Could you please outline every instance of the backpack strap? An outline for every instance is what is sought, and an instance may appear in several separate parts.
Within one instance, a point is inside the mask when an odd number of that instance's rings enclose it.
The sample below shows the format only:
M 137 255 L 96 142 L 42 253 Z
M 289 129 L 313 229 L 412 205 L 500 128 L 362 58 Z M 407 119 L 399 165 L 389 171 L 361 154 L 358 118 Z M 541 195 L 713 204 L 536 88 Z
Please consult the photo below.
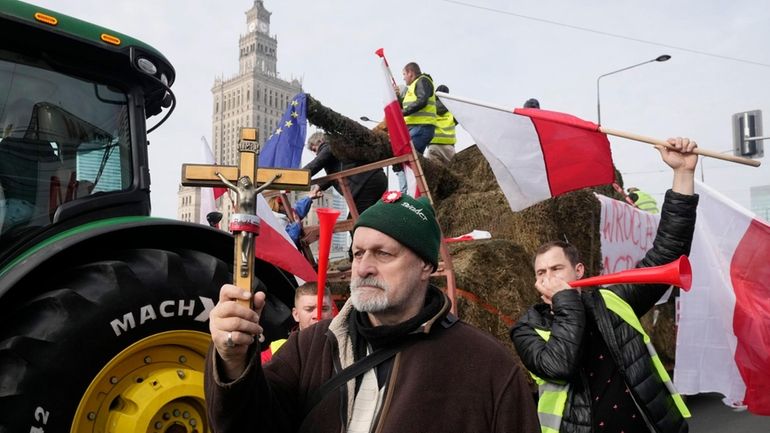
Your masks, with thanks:
M 305 416 L 302 425 L 298 431 L 302 431 L 302 427 L 307 421 L 311 413 L 320 402 L 329 394 L 348 382 L 360 376 L 391 358 L 399 352 L 412 344 L 419 339 L 413 338 L 402 344 L 384 349 L 379 349 L 360 359 L 330 378 L 311 394 L 306 403 L 304 412 Z

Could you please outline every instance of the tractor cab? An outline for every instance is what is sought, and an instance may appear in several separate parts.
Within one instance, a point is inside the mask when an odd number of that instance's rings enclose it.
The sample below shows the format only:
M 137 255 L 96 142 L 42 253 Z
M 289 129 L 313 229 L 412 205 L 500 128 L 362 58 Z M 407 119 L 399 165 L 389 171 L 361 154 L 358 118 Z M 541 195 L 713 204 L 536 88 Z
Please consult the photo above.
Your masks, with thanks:
M 174 77 L 174 70 L 162 55 L 150 47 L 129 37 L 94 25 L 21 2 L 11 2 L 0 10 L 0 24 L 4 30 L 4 43 L 0 50 L 0 261 L 27 242 L 85 222 L 112 216 L 150 215 L 145 118 L 161 113 L 164 107 L 172 106 L 173 98 L 169 87 Z

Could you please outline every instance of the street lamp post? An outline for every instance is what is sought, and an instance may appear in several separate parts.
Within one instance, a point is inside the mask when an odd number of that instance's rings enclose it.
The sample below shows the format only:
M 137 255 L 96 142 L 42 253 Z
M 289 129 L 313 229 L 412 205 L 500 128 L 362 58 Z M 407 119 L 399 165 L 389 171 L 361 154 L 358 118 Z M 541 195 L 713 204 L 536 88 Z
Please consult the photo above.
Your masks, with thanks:
M 610 72 L 604 74 L 599 76 L 596 81 L 597 95 L 597 123 L 601 125 L 600 98 L 600 79 L 606 76 L 621 72 L 630 69 L 644 65 L 648 63 L 657 62 L 664 62 L 670 59 L 672 56 L 665 54 L 650 60 L 626 67 Z

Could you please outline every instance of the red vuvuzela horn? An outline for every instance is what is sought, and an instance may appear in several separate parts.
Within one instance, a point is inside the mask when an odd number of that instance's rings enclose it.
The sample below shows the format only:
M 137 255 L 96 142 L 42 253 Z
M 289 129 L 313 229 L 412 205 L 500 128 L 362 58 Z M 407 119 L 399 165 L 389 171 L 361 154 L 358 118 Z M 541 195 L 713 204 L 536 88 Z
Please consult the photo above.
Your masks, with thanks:
M 336 209 L 326 208 L 317 208 L 317 213 L 319 221 L 319 236 L 318 259 L 317 303 L 317 318 L 320 322 L 322 314 L 328 263 L 331 245 L 331 240 L 334 230 L 334 226 L 339 215 L 340 211 Z
M 568 284 L 572 287 L 596 286 L 600 285 L 625 283 L 636 284 L 668 284 L 680 287 L 685 291 L 690 291 L 692 280 L 692 275 L 690 263 L 687 256 L 682 255 L 680 258 L 668 264 L 654 267 L 638 268 L 622 271 L 612 274 L 604 275 L 573 281 Z

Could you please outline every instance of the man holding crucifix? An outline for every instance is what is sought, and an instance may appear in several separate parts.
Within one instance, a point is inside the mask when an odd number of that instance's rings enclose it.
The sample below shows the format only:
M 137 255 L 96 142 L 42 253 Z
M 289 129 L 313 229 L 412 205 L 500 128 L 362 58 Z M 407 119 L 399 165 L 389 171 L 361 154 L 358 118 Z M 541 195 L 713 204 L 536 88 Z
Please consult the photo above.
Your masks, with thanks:
M 538 432 L 537 418 L 525 371 L 519 367 L 510 351 L 490 335 L 459 321 L 449 311 L 452 304 L 444 293 L 428 282 L 437 267 L 441 234 L 430 202 L 392 191 L 360 215 L 353 232 L 351 296 L 336 317 L 292 334 L 270 363 L 262 366 L 254 336 L 261 334 L 260 319 L 266 296 L 235 285 L 222 286 L 218 303 L 209 316 L 213 344 L 206 361 L 205 391 L 210 424 L 216 432 L 371 432 Z M 237 301 L 253 301 L 253 310 Z

